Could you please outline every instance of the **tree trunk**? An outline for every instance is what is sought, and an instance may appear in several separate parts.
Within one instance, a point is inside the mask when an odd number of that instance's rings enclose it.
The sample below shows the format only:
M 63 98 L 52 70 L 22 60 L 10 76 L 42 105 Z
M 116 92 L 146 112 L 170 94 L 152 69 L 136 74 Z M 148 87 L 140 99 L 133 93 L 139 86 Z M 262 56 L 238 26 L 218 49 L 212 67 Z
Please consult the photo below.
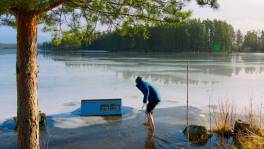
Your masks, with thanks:
M 18 149 L 39 149 L 39 134 L 38 111 L 37 78 L 38 71 L 37 56 L 37 16 L 28 12 L 19 11 L 16 16 L 17 24 L 17 61 L 16 66 L 17 88 L 17 118 L 18 144 Z

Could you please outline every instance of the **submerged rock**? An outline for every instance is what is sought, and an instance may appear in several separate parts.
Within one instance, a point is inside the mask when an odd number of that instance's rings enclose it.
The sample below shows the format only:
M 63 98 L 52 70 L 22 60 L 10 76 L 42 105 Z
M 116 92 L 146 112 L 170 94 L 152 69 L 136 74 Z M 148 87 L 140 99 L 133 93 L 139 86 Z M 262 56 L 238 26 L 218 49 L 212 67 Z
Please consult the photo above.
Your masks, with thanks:
M 189 131 L 189 141 L 194 144 L 197 144 L 202 145 L 206 144 L 210 137 L 211 139 L 212 135 L 213 134 L 209 134 L 206 128 L 207 127 L 196 125 L 189 125 L 189 126 L 185 128 L 183 132 L 187 138 L 188 132 L 186 131 Z

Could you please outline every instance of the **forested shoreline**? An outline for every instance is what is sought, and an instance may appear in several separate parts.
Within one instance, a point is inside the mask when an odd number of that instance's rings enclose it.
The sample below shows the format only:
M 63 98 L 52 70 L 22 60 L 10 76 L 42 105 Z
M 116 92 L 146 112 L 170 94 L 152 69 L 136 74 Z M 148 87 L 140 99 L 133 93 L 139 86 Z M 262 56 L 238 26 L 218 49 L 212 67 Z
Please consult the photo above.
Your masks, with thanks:
M 148 27 L 146 36 L 142 34 L 126 34 L 115 31 L 116 32 L 105 32 L 97 33 L 93 40 L 82 39 L 80 35 L 85 33 L 76 33 L 72 31 L 63 32 L 61 38 L 54 37 L 50 42 L 43 43 L 40 48 L 51 50 L 102 50 L 112 52 L 198 52 L 223 52 L 227 53 L 236 52 L 264 52 L 264 31 L 248 31 L 244 36 L 240 30 L 235 31 L 233 26 L 224 21 L 216 20 L 204 20 L 195 19 L 174 25 L 163 25 L 155 27 Z
M 8 43 L 0 43 L 0 49 L 15 49 L 16 48 L 16 44 Z

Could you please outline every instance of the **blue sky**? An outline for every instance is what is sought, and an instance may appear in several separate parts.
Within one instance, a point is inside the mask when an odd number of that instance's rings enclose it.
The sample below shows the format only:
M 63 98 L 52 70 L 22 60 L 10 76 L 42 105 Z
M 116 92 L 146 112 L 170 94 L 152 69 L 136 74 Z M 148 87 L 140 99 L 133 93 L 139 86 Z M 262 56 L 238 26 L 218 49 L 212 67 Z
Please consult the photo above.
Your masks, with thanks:
M 217 10 L 212 10 L 211 8 L 205 7 L 201 8 L 201 7 L 196 5 L 194 2 L 188 3 L 185 9 L 189 9 L 193 10 L 193 14 L 192 18 L 212 19 L 216 19 L 225 20 L 229 23 L 233 25 L 236 30 L 241 29 L 243 33 L 246 33 L 246 31 L 251 30 L 259 30 L 264 29 L 264 17 L 263 13 L 264 5 L 264 0 L 218 0 L 220 4 L 220 8 Z M 16 31 L 13 29 L 9 27 L 0 26 L 0 42 L 11 43 L 15 43 L 16 41 Z M 49 40 L 52 36 L 48 33 L 44 33 L 39 30 L 38 33 L 38 42 L 41 43 L 41 42 Z
M 16 30 L 10 27 L 4 26 L 0 26 L 0 43 L 16 43 Z M 41 32 L 40 28 L 38 31 L 38 42 L 41 43 L 41 42 L 49 40 L 51 37 L 52 36 L 48 33 Z

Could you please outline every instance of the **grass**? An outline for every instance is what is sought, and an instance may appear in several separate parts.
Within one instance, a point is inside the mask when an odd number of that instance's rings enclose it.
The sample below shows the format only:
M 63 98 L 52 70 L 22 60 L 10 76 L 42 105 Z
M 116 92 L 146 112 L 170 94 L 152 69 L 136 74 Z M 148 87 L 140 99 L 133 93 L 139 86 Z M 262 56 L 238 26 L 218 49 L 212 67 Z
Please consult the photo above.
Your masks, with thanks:
M 248 130 L 248 133 L 241 133 L 241 132 L 236 135 L 237 140 L 236 145 L 238 148 L 245 149 L 259 149 L 264 148 L 264 131 L 262 128 L 262 103 L 259 109 L 253 108 L 256 107 L 253 103 L 253 99 L 251 97 L 250 101 L 249 106 L 245 111 L 246 111 L 244 120 L 248 123 L 249 123 L 251 130 Z
M 236 138 L 237 138 L 235 145 L 234 143 L 234 148 L 247 149 L 259 149 L 264 148 L 264 137 L 253 133 L 249 134 L 239 133 Z
M 262 129 L 262 104 L 261 104 L 259 109 L 256 108 L 253 103 L 253 99 L 251 97 L 250 101 L 249 106 L 245 108 L 245 111 L 243 119 L 243 123 L 245 123 L 250 127 L 246 129 L 246 131 L 241 132 L 243 131 L 234 132 L 234 128 L 235 122 L 239 119 L 236 119 L 235 109 L 232 103 L 230 103 L 227 98 L 224 102 L 223 100 L 218 102 L 218 104 L 217 108 L 213 110 L 212 117 L 214 120 L 215 124 L 215 128 L 211 130 L 216 133 L 221 137 L 232 137 L 233 139 L 233 144 L 232 148 L 247 149 L 259 149 L 263 148 L 264 149 L 264 129 Z
M 222 100 L 218 102 L 218 105 L 216 109 L 213 109 L 212 117 L 215 123 L 215 129 L 214 127 L 211 131 L 216 133 L 220 135 L 220 136 L 224 136 L 227 137 L 231 135 L 233 130 L 233 128 L 235 121 L 235 108 L 232 103 L 231 104 L 227 98 L 225 101 Z
M 249 107 L 246 107 L 245 110 L 246 113 L 244 114 L 245 116 L 245 118 L 244 118 L 246 122 L 247 122 L 251 125 L 249 126 L 257 126 L 258 122 L 257 114 L 254 108 L 253 107 L 253 100 L 254 99 L 250 98 Z

